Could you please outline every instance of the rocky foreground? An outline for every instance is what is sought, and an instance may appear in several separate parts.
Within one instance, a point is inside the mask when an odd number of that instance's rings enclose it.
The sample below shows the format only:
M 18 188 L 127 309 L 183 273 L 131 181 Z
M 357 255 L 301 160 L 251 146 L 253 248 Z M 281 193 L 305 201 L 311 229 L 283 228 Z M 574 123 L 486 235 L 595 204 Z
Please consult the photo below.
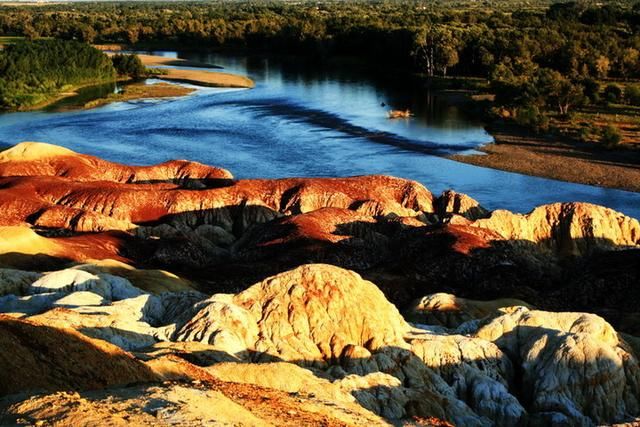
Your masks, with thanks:
M 330 179 L 234 180 L 229 171 L 187 161 L 173 161 L 150 167 L 123 166 L 42 143 L 23 143 L 0 153 L 0 332 L 0 424 L 39 425 L 449 425 L 480 426 L 599 425 L 640 421 L 640 344 L 639 335 L 640 222 L 609 209 L 582 203 L 543 205 L 525 216 L 501 210 L 489 212 L 468 196 L 450 191 L 436 197 L 417 182 L 382 176 Z

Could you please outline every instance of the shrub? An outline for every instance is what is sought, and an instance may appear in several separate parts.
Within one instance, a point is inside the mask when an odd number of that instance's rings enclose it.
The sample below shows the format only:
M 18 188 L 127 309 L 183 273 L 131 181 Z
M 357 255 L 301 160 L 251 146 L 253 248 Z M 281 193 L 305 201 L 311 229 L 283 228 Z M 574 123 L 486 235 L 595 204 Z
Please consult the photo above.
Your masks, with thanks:
M 591 103 L 598 103 L 600 99 L 600 94 L 599 96 L 600 88 L 600 84 L 595 80 L 591 78 L 587 78 L 583 80 L 582 79 L 581 83 L 584 89 L 584 95 L 588 98 Z
M 578 140 L 582 142 L 589 142 L 598 136 L 598 128 L 592 124 L 588 123 L 581 123 L 577 135 Z
M 618 103 L 622 101 L 622 96 L 623 92 L 621 86 L 614 84 L 610 84 L 605 87 L 604 92 L 604 96 L 606 101 L 610 103 Z
M 549 126 L 549 120 L 547 116 L 542 112 L 541 112 L 537 106 L 529 106 L 520 110 L 516 119 L 516 122 L 520 125 L 533 129 L 537 132 L 544 131 L 548 130 Z
M 625 98 L 629 104 L 636 106 L 640 106 L 640 85 L 630 85 L 626 87 L 625 92 Z
M 600 139 L 600 142 L 608 146 L 616 146 L 621 142 L 622 136 L 619 129 L 612 125 L 607 125 L 602 131 Z

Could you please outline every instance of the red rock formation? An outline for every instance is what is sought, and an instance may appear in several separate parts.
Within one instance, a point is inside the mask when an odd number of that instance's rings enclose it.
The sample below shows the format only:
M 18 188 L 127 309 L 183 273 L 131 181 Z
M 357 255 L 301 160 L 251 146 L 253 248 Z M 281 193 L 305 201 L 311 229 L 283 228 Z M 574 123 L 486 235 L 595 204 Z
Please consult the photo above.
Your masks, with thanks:
M 190 180 L 228 180 L 233 178 L 229 172 L 224 169 L 212 167 L 195 162 L 180 160 L 174 160 L 152 166 L 129 166 L 111 162 L 92 156 L 80 154 L 64 148 L 44 143 L 24 142 L 0 153 L 0 176 L 60 176 L 79 181 L 111 181 L 125 183 L 166 181 L 171 182 L 184 183 Z
M 435 199 L 428 190 L 416 182 L 385 176 L 369 176 L 346 178 L 296 178 L 273 180 L 231 180 L 231 175 L 224 170 L 188 162 L 172 162 L 152 167 L 128 167 L 45 144 L 25 143 L 0 153 L 0 226 L 21 226 L 27 233 L 0 247 L 0 263 L 35 269 L 34 263 L 43 263 L 42 255 L 77 261 L 112 258 L 139 266 L 168 269 L 185 274 L 215 290 L 236 290 L 286 269 L 310 262 L 323 262 L 357 270 L 377 282 L 393 302 L 402 305 L 428 293 L 445 291 L 472 298 L 516 297 L 557 310 L 586 299 L 596 302 L 610 283 L 600 284 L 603 267 L 589 269 L 589 277 L 599 281 L 592 285 L 593 292 L 579 298 L 581 283 L 569 282 L 562 277 L 576 277 L 582 258 L 598 251 L 627 247 L 638 248 L 640 229 L 638 221 L 603 207 L 580 203 L 544 205 L 526 216 L 505 211 L 486 212 L 470 197 L 450 191 Z M 617 283 L 636 283 L 638 274 L 632 267 L 628 276 L 615 275 Z M 621 295 L 606 309 L 631 305 Z M 621 255 L 613 252 L 607 256 L 618 259 Z M 577 259 L 564 259 L 567 254 Z
M 250 225 L 272 219 L 279 215 L 313 211 L 325 207 L 335 207 L 359 211 L 366 205 L 367 212 L 373 210 L 377 214 L 416 215 L 421 212 L 432 210 L 430 193 L 423 187 L 413 182 L 385 176 L 371 176 L 339 179 L 335 178 L 264 180 L 250 180 L 238 181 L 227 187 L 198 190 L 182 189 L 170 184 L 125 184 L 110 182 L 81 182 L 58 177 L 45 177 L 0 178 L 0 212 L 4 213 L 0 223 L 4 225 L 15 225 L 27 222 L 41 227 L 64 228 L 76 231 L 100 231 L 108 229 L 134 228 L 133 224 L 152 223 L 162 221 L 193 226 L 201 224 L 218 224 L 228 230 L 243 230 Z

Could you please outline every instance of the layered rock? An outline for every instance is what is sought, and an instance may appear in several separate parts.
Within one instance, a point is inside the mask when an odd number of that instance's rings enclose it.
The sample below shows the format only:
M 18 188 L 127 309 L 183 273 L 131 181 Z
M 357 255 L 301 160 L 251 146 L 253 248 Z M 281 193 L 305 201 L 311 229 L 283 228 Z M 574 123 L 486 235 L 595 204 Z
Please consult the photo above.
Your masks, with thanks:
M 493 341 L 513 360 L 518 362 L 523 373 L 521 380 L 522 399 L 528 403 L 532 418 L 546 424 L 589 425 L 624 421 L 636 417 L 640 408 L 640 372 L 637 357 L 628 345 L 620 339 L 611 326 L 598 316 L 582 313 L 553 313 L 530 310 L 520 307 L 485 323 L 476 332 L 474 336 Z
M 406 347 L 402 337 L 409 329 L 396 308 L 386 300 L 383 294 L 374 284 L 364 281 L 355 273 L 327 265 L 302 266 L 301 268 L 269 278 L 236 295 L 216 295 L 196 305 L 187 322 L 178 323 L 173 338 L 180 341 L 204 341 L 232 354 L 238 354 L 238 349 L 251 352 L 251 360 L 274 359 L 305 362 L 320 366 L 358 352 L 368 354 L 392 346 Z
M 98 392 L 91 397 L 57 393 L 27 401 L 15 396 L 0 403 L 13 416 L 49 417 L 45 404 L 61 404 L 55 416 L 70 424 L 81 407 L 95 412 L 95 424 L 104 422 L 107 411 L 127 409 L 135 420 L 146 423 L 151 415 L 174 424 L 178 419 L 228 423 L 227 412 L 197 412 L 196 405 L 234 409 L 246 424 L 363 424 L 412 421 L 429 423 L 444 419 L 459 425 L 585 425 L 630 421 L 640 414 L 638 339 L 627 334 L 623 340 L 605 320 L 592 314 L 535 311 L 527 302 L 543 309 L 596 311 L 632 333 L 638 318 L 637 293 L 640 228 L 638 221 L 603 207 L 580 203 L 545 205 L 524 216 L 504 211 L 488 212 L 470 197 L 450 191 L 437 198 L 416 182 L 384 176 L 236 181 L 224 170 L 182 161 L 147 167 L 127 167 L 43 144 L 21 144 L 0 155 L 0 311 L 25 320 L 0 319 L 0 356 L 10 361 L 12 350 L 25 361 L 11 360 L 7 392 L 111 387 L 117 403 Z M 121 388 L 129 379 L 170 383 Z M 155 411 L 147 410 L 158 398 L 170 403 Z M 282 418 L 270 406 L 296 413 Z M 408 324 L 397 307 L 420 326 Z M 52 355 L 43 362 L 38 357 L 39 352 Z M 266 394 L 272 402 L 254 398 Z
M 455 295 L 443 293 L 437 293 L 426 296 L 415 301 L 405 312 L 406 317 L 413 322 L 421 324 L 434 325 L 439 325 L 448 328 L 456 328 L 469 321 L 479 319 L 497 314 L 501 308 L 518 306 L 522 306 L 530 308 L 530 305 L 524 301 L 516 299 L 500 299 L 485 301 L 481 301 L 456 297 Z
M 597 250 L 610 249 L 622 246 L 627 246 L 637 247 L 640 243 L 640 224 L 637 220 L 605 207 L 584 203 L 557 203 L 549 205 L 540 206 L 527 215 L 514 214 L 508 211 L 500 210 L 492 212 L 489 218 L 477 220 L 473 226 L 491 229 L 495 231 L 507 240 L 524 241 L 535 243 L 563 255 L 583 255 Z
M 0 358 L 3 368 L 0 372 L 0 395 L 7 395 L 25 391 L 54 390 L 85 390 L 157 380 L 155 374 L 145 365 L 117 347 L 104 341 L 94 340 L 68 328 L 62 329 L 55 328 L 31 321 L 23 321 L 0 315 Z
M 498 308 L 507 303 L 482 303 L 449 298 L 457 307 L 463 305 L 470 320 L 451 330 L 441 327 L 418 329 L 409 325 L 375 285 L 355 273 L 328 265 L 306 265 L 270 278 L 236 294 L 218 294 L 211 297 L 193 292 L 152 295 L 135 288 L 126 279 L 74 269 L 34 276 L 32 284 L 19 286 L 22 293 L 35 295 L 54 294 L 58 299 L 50 306 L 55 308 L 32 317 L 31 323 L 5 318 L 39 330 L 24 334 L 49 342 L 60 340 L 58 326 L 72 327 L 83 334 L 110 341 L 123 348 L 138 351 L 145 364 L 124 353 L 117 354 L 152 373 L 151 378 L 179 381 L 231 381 L 314 397 L 312 404 L 327 400 L 343 409 L 358 406 L 389 419 L 403 419 L 411 416 L 444 418 L 458 425 L 521 425 L 528 422 L 544 423 L 592 424 L 630 420 L 640 414 L 640 367 L 635 353 L 602 318 L 590 314 L 540 312 L 521 307 Z M 13 380 L 22 390 L 31 388 L 30 381 L 21 382 L 23 366 L 16 366 Z M 435 311 L 443 306 L 427 302 L 446 300 L 442 295 L 424 299 L 424 309 Z M 107 344 L 72 332 L 92 345 L 115 350 Z M 56 374 L 47 372 L 38 376 L 57 385 Z M 182 359 L 211 366 L 202 371 Z M 50 362 L 57 367 L 60 362 L 52 348 Z M 99 358 L 81 351 L 80 355 L 90 361 Z M 60 308 L 60 299 L 67 301 L 67 307 Z M 68 387 L 83 388 L 83 382 Z M 11 410 L 19 413 L 19 405 Z
M 208 183 L 216 184 L 218 179 L 222 183 L 233 178 L 230 172 L 220 168 L 211 167 L 195 162 L 180 160 L 167 162 L 152 166 L 128 166 L 103 160 L 97 157 L 80 154 L 65 148 L 49 144 L 37 142 L 22 142 L 0 153 L 0 176 L 59 176 L 79 181 L 111 181 L 125 183 L 136 183 L 171 182 L 192 186 L 201 187 Z

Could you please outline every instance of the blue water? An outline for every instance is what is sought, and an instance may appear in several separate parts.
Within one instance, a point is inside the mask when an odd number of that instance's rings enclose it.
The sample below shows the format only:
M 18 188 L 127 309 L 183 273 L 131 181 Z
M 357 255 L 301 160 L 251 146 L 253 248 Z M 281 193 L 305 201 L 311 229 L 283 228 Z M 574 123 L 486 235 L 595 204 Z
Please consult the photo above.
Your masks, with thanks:
M 439 157 L 434 154 L 465 151 L 492 140 L 480 124 L 472 120 L 458 107 L 408 82 L 389 81 L 366 70 L 355 72 L 314 69 L 267 59 L 211 55 L 195 58 L 224 66 L 227 71 L 246 73 L 256 81 L 256 88 L 249 90 L 203 88 L 188 97 L 171 100 L 140 101 L 114 104 L 88 111 L 14 113 L 0 115 L 0 144 L 7 145 L 29 140 L 58 144 L 78 151 L 129 164 L 149 164 L 177 158 L 189 159 L 229 169 L 237 178 L 309 176 L 344 176 L 368 174 L 389 174 L 419 181 L 435 193 L 451 188 L 469 194 L 490 209 L 503 208 L 524 213 L 541 204 L 562 201 L 584 201 L 604 205 L 638 218 L 640 214 L 640 194 L 544 179 L 462 164 Z M 389 108 L 411 109 L 416 115 L 409 120 L 388 120 L 385 113 Z

